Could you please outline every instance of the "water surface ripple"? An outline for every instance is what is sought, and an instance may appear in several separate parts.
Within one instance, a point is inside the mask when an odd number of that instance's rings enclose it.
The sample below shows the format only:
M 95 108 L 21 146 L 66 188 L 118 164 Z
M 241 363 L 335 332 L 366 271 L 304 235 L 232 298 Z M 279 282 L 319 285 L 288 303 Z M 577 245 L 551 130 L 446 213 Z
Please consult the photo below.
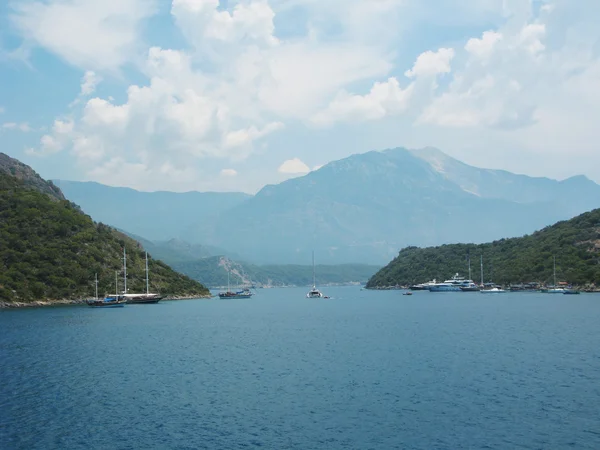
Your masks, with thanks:
M 204 300 L 169 302 L 103 310 L 79 306 L 0 311 L 0 448 L 5 449 L 419 449 L 600 449 L 600 295 L 567 296 L 540 294 L 417 293 L 409 298 L 396 291 L 372 292 L 353 287 L 325 289 L 332 299 L 305 299 L 305 289 L 264 289 L 250 300 Z

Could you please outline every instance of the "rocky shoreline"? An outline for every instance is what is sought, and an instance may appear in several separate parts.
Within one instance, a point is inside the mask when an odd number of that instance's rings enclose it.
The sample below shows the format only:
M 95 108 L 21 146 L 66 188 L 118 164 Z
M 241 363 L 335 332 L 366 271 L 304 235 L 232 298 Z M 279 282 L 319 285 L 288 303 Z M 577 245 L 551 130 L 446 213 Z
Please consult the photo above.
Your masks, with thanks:
M 48 299 L 46 300 L 37 300 L 29 302 L 9 302 L 0 300 L 0 309 L 16 309 L 21 308 L 42 307 L 72 305 L 83 305 L 87 301 L 84 299 L 66 299 L 52 300 Z M 210 299 L 211 295 L 182 295 L 180 296 L 167 296 L 161 301 L 189 300 L 196 299 Z

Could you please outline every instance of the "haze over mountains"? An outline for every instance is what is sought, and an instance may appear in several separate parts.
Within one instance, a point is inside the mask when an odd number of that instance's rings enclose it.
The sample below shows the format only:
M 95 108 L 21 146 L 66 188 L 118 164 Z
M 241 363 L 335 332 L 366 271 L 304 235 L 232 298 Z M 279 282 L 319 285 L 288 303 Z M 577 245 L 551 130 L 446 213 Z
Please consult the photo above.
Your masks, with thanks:
M 600 206 L 600 186 L 583 176 L 574 177 L 561 181 L 513 174 L 505 171 L 475 168 L 432 148 L 413 150 L 398 148 L 380 152 L 374 151 L 332 162 L 304 176 L 265 187 L 254 196 L 233 193 L 145 193 L 91 183 L 57 181 L 67 198 L 78 204 L 95 219 L 152 240 L 168 240 L 172 238 L 237 255 L 246 260 L 258 263 L 310 264 L 310 252 L 315 249 L 319 264 L 357 263 L 385 264 L 407 245 L 428 246 L 459 242 L 482 242 L 524 234 Z

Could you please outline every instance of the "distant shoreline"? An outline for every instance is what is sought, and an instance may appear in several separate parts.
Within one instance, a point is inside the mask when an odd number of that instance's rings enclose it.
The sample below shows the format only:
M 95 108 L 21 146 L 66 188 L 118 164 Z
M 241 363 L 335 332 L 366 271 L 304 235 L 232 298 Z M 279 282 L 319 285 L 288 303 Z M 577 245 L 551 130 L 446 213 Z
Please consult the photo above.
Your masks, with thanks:
M 0 309 L 16 309 L 42 307 L 62 306 L 71 305 L 85 305 L 86 301 L 85 299 L 77 299 L 73 300 L 65 299 L 59 300 L 37 300 L 29 302 L 12 302 L 0 301 Z M 210 299 L 211 295 L 184 295 L 180 296 L 168 296 L 161 300 L 162 301 L 189 300 L 198 299 Z

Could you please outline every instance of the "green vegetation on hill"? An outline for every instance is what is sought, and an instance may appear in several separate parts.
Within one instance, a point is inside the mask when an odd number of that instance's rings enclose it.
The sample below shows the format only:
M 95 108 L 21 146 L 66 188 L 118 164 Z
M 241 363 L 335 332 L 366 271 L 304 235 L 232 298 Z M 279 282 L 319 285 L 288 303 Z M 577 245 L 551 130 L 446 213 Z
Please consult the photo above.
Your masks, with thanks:
M 224 257 L 211 257 L 189 262 L 174 263 L 173 268 L 209 286 L 225 286 L 227 282 L 227 267 L 230 271 L 230 280 L 231 286 L 249 284 L 253 284 L 269 286 L 304 286 L 313 284 L 312 266 L 294 265 L 271 265 L 259 266 L 247 263 L 241 263 L 230 260 Z M 366 282 L 380 267 L 363 264 L 345 264 L 341 265 L 316 265 L 316 277 L 318 285 L 335 284 L 343 284 L 353 282 Z
M 370 279 L 366 287 L 372 288 L 396 285 L 405 285 L 428 281 L 434 278 L 441 280 L 449 278 L 455 273 L 467 274 L 467 254 L 471 257 L 473 279 L 480 281 L 480 255 L 483 255 L 484 271 L 484 281 L 502 284 L 529 282 L 553 283 L 553 258 L 556 257 L 556 271 L 557 281 L 563 281 L 577 285 L 600 285 L 600 208 L 566 221 L 560 222 L 529 235 L 518 238 L 504 239 L 480 245 L 470 244 L 458 244 L 424 248 L 409 247 L 402 250 L 399 255 Z
M 98 273 L 99 295 L 115 293 L 115 272 L 119 272 L 119 290 L 123 290 L 122 279 L 122 249 L 126 248 L 128 256 L 128 292 L 145 292 L 145 262 L 144 251 L 138 243 L 106 225 L 94 223 L 90 217 L 82 213 L 77 206 L 65 200 L 61 200 L 62 194 L 52 186 L 40 190 L 40 178 L 33 171 L 29 178 L 17 179 L 10 171 L 0 171 L 0 302 L 30 302 L 36 300 L 54 300 L 88 298 L 94 295 L 94 275 Z M 151 290 L 170 296 L 188 295 L 208 295 L 208 290 L 204 286 L 184 275 L 175 272 L 162 262 L 149 259 Z

